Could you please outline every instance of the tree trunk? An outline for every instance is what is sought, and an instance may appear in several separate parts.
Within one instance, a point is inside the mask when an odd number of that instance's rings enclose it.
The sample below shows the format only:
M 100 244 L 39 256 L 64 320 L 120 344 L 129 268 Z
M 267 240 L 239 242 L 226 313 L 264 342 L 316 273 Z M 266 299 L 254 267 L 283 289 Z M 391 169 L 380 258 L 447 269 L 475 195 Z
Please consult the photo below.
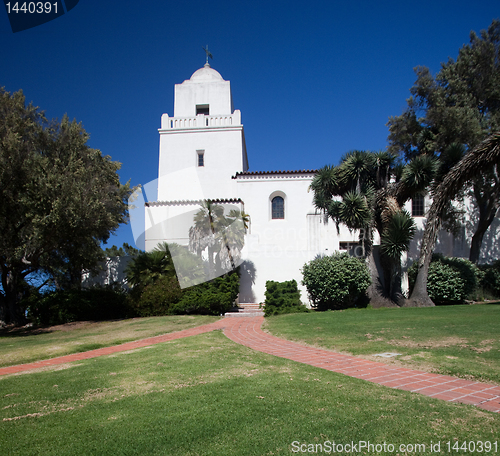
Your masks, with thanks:
M 479 218 L 478 225 L 471 241 L 469 260 L 476 265 L 479 261 L 482 242 L 484 235 L 495 218 L 499 206 L 498 195 L 494 193 L 492 194 L 482 194 L 481 192 L 477 191 L 475 186 L 474 191 L 479 209 Z
M 429 211 L 421 246 L 420 256 L 418 262 L 418 271 L 416 281 L 410 298 L 405 302 L 404 307 L 431 307 L 435 305 L 428 295 L 427 288 L 428 271 L 437 238 L 441 224 L 441 220 L 440 215 L 444 206 L 443 201 L 440 197 L 436 197 Z
M 432 257 L 432 251 L 429 256 L 424 257 L 424 261 L 421 266 L 419 260 L 419 268 L 415 284 L 410 298 L 404 303 L 403 307 L 430 307 L 435 306 L 434 302 L 429 298 L 427 290 L 427 284 L 428 272 L 430 261 Z
M 402 269 L 400 260 L 394 260 L 394 263 L 391 268 L 391 272 L 389 293 L 390 299 L 400 307 L 405 305 L 406 300 L 402 292 Z
M 371 248 L 370 253 L 367 258 L 367 264 L 370 271 L 372 282 L 367 291 L 368 296 L 370 300 L 370 304 L 373 308 L 388 307 L 398 307 L 398 305 L 390 299 L 385 292 L 385 285 L 386 279 L 384 275 L 383 269 L 380 263 L 379 246 Z
M 489 226 L 489 223 L 486 228 L 482 229 L 477 229 L 472 238 L 470 250 L 469 259 L 472 263 L 477 264 L 479 260 L 481 247 L 484 234 Z
M 18 285 L 20 281 L 16 274 L 11 271 L 8 272 L 2 271 L 2 285 L 4 290 L 4 294 L 0 300 L 0 320 L 8 324 L 12 324 L 19 326 L 26 323 L 26 319 L 18 304 L 18 293 L 19 295 Z

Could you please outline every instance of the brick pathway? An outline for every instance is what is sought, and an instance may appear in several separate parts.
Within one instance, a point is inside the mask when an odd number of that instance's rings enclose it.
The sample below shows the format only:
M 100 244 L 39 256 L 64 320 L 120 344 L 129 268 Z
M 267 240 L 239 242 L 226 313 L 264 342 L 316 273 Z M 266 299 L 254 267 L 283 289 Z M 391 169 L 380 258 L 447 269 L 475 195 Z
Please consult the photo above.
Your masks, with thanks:
M 261 331 L 261 327 L 264 317 L 250 317 L 226 319 L 229 324 L 225 325 L 224 333 L 229 339 L 258 351 L 289 359 L 331 371 L 398 389 L 415 392 L 436 398 L 454 402 L 460 402 L 474 405 L 493 412 L 500 412 L 500 386 L 493 385 L 459 379 L 449 376 L 428 373 L 390 365 L 307 346 L 284 340 Z
M 243 318 L 224 318 L 214 323 L 172 333 L 110 347 L 60 357 L 28 364 L 0 368 L 0 375 L 11 374 L 43 367 L 102 356 L 203 333 L 222 328 L 229 339 L 255 350 L 368 381 L 397 389 L 415 392 L 447 401 L 471 404 L 493 412 L 500 412 L 500 386 L 459 379 L 454 377 L 403 368 L 307 346 L 284 340 L 261 331 L 261 326 L 264 320 L 263 316 L 250 316 Z
M 139 340 L 122 344 L 69 355 L 54 358 L 37 362 L 0 368 L 0 375 L 12 374 L 44 367 L 57 365 L 69 362 L 78 361 L 135 349 L 160 343 L 172 340 L 200 334 L 221 328 L 221 323 L 225 320 L 220 320 L 216 322 L 196 327 L 167 334 Z

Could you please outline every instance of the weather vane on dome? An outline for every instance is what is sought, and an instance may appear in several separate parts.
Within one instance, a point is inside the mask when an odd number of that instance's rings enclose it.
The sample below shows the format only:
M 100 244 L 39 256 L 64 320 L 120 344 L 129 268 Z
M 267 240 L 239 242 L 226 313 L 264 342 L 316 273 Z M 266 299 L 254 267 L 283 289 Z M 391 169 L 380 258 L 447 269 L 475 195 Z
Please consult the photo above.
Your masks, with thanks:
M 208 49 L 208 45 L 206 45 L 206 48 L 201 48 L 205 51 L 206 55 L 206 65 L 209 65 L 209 56 L 212 60 L 213 58 L 213 56 Z

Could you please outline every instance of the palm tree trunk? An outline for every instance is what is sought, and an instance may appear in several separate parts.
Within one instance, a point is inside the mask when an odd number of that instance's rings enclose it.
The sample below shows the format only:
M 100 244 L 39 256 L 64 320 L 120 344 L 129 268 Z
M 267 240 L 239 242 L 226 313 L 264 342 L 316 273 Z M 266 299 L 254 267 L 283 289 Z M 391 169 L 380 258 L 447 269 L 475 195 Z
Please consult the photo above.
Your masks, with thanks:
M 418 262 L 418 272 L 414 288 L 410 297 L 403 306 L 405 307 L 430 307 L 435 305 L 428 295 L 427 288 L 428 271 L 437 238 L 441 225 L 441 217 L 446 201 L 441 195 L 436 192 L 436 196 L 429 211 L 421 245 L 420 256 Z
M 391 300 L 401 307 L 404 306 L 406 299 L 402 292 L 402 273 L 401 260 L 399 259 L 395 261 L 391 269 L 391 273 L 389 295 Z
M 404 303 L 403 307 L 430 307 L 435 306 L 434 302 L 429 298 L 427 290 L 427 284 L 428 272 L 430 261 L 432 257 L 432 251 L 431 254 L 422 258 L 422 265 L 419 259 L 419 267 L 417 276 L 413 291 L 410 298 Z
M 372 283 L 368 288 L 367 293 L 370 300 L 370 304 L 373 308 L 388 307 L 399 307 L 387 296 L 386 289 L 386 279 L 384 271 L 384 268 L 381 263 L 381 259 L 379 254 L 380 250 L 377 246 L 376 248 L 371 248 L 370 252 L 367 258 L 367 264 L 370 271 Z

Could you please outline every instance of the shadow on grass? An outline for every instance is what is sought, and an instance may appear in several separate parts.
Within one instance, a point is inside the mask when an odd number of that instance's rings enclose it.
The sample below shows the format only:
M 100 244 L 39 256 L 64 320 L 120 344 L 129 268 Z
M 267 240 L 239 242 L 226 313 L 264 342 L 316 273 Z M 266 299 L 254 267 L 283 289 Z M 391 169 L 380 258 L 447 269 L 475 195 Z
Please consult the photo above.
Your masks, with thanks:
M 0 338 L 6 338 L 10 337 L 12 338 L 19 337 L 23 337 L 51 333 L 55 331 L 49 326 L 40 326 L 24 327 L 26 326 L 20 327 L 14 327 L 8 326 L 0 329 Z
M 29 326 L 30 324 L 23 326 L 8 325 L 4 328 L 0 328 L 0 338 L 5 337 L 21 337 L 32 336 L 42 334 L 47 334 L 59 331 L 69 331 L 81 328 L 81 327 L 99 323 L 105 323 L 121 321 L 125 319 L 113 319 L 109 320 L 104 320 L 96 321 L 92 320 L 82 321 L 76 321 L 58 325 L 35 325 Z

